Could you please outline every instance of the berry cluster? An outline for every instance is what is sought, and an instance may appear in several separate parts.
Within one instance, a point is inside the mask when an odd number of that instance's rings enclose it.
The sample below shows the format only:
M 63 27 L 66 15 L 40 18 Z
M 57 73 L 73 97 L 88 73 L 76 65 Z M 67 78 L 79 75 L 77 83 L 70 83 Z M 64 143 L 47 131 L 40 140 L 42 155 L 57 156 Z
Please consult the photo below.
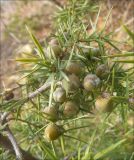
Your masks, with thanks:
M 44 114 L 46 119 L 53 122 L 53 123 L 48 124 L 48 125 L 45 130 L 45 134 L 49 141 L 57 139 L 60 135 L 64 133 L 65 130 L 60 126 L 53 124 L 57 121 L 74 118 L 76 116 L 83 110 L 88 113 L 92 110 L 94 105 L 96 110 L 99 112 L 110 112 L 112 111 L 114 107 L 112 97 L 109 93 L 105 92 L 102 93 L 101 89 L 102 85 L 101 84 L 103 80 L 107 77 L 110 71 L 107 65 L 105 64 L 101 64 L 97 65 L 96 61 L 95 63 L 95 58 L 99 58 L 100 54 L 100 52 L 98 48 L 92 48 L 88 50 L 83 50 L 83 54 L 87 54 L 86 55 L 87 60 L 91 60 L 87 63 L 93 63 L 96 67 L 96 69 L 94 73 L 90 72 L 86 66 L 78 57 L 70 59 L 70 53 L 69 55 L 64 52 L 63 51 L 59 46 L 59 42 L 55 39 L 53 39 L 49 42 L 49 46 L 46 50 L 46 57 L 51 60 L 51 59 L 55 58 L 55 61 L 59 61 L 56 59 L 60 59 L 60 62 L 63 63 L 67 62 L 66 66 L 62 69 L 66 76 L 65 78 L 61 79 L 61 83 L 55 86 L 53 94 L 53 97 L 54 105 L 46 107 L 43 111 Z M 51 71 L 53 71 L 58 73 L 60 71 L 55 67 L 57 66 L 52 66 L 56 69 Z M 93 99 L 92 95 L 96 96 Z

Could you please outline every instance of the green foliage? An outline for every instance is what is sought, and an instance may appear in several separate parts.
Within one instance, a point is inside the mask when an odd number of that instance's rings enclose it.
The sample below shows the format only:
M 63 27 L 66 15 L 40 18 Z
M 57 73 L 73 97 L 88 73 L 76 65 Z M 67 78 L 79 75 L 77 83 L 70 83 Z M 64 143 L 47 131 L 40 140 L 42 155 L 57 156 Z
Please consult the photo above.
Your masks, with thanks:
M 121 51 L 113 40 L 111 40 L 111 33 L 109 34 L 104 33 L 106 25 L 100 30 L 97 29 L 97 20 L 91 24 L 91 16 L 89 15 L 97 11 L 97 6 L 92 3 L 92 1 L 84 0 L 77 1 L 75 0 L 70 0 L 70 3 L 64 8 L 59 10 L 55 19 L 55 33 L 51 35 L 51 38 L 56 39 L 56 43 L 52 45 L 52 44 L 45 41 L 44 46 L 41 45 L 33 33 L 27 28 L 36 50 L 36 54 L 30 54 L 25 58 L 18 58 L 17 61 L 30 66 L 22 69 L 21 73 L 26 82 L 22 85 L 21 83 L 22 94 L 19 99 L 13 99 L 6 101 L 2 99 L 0 105 L 2 112 L 7 111 L 12 112 L 15 121 L 12 121 L 11 125 L 11 129 L 16 133 L 16 137 L 21 147 L 26 148 L 40 159 L 46 159 L 55 160 L 62 159 L 68 155 L 70 155 L 70 159 L 91 160 L 103 159 L 104 157 L 109 160 L 129 159 L 133 156 L 133 152 L 126 151 L 124 146 L 128 140 L 125 136 L 128 135 L 132 135 L 133 130 L 127 121 L 129 115 L 132 111 L 129 105 L 129 98 L 133 96 L 134 91 L 133 84 L 133 67 L 124 70 L 124 66 L 120 62 L 127 63 L 134 63 L 133 60 L 119 60 L 118 58 L 133 57 L 133 52 Z M 44 132 L 49 123 L 52 123 L 50 119 L 46 119 L 43 112 L 44 108 L 54 106 L 58 111 L 59 118 L 56 124 L 62 131 L 62 135 L 57 140 L 49 142 L 46 139 Z M 96 73 L 96 68 L 102 64 L 106 64 L 108 67 L 108 72 L 104 78 L 99 77 L 96 79 L 91 76 L 88 80 L 93 86 L 91 91 L 86 91 L 83 86 L 83 80 L 89 73 L 93 75 Z M 103 113 L 95 111 L 95 101 L 101 97 L 101 99 L 109 98 L 114 104 L 114 109 L 107 113 Z M 67 117 L 64 116 L 64 106 L 67 101 L 74 101 L 79 109 L 80 111 L 75 116 Z M 72 62 L 79 63 L 82 69 L 78 76 L 78 82 L 75 74 L 75 79 L 71 80 L 68 73 L 65 68 Z M 64 103 L 58 103 L 54 101 L 53 94 L 57 87 L 62 87 L 65 89 L 67 98 Z M 57 46 L 60 47 L 60 54 L 55 53 L 53 47 Z M 47 89 L 44 90 L 40 87 L 47 83 L 51 83 Z M 109 49 L 113 49 L 115 54 L 109 55 Z M 66 82 L 64 88 L 62 85 L 63 80 Z M 88 30 L 89 26 L 92 30 L 90 34 Z M 48 135 L 54 136 L 55 132 L 51 134 L 51 131 Z M 96 19 L 98 19 L 100 10 L 99 11 Z M 7 153 L 2 152 L 1 156 Z M 36 92 L 36 97 L 32 94 Z M 76 150 L 76 154 L 71 155 Z M 97 82 L 99 78 L 101 83 Z M 86 146 L 83 151 L 84 144 Z
M 134 32 L 131 31 L 128 27 L 124 25 L 123 27 L 125 31 L 126 31 L 129 36 L 133 41 L 134 43 Z

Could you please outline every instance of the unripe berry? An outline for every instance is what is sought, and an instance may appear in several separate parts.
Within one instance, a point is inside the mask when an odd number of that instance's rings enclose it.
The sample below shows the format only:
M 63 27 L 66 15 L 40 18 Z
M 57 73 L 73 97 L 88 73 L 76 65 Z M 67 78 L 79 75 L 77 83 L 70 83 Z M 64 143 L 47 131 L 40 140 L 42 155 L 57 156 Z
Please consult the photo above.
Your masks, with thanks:
M 62 54 L 62 50 L 60 46 L 56 45 L 55 45 L 51 47 L 55 56 L 58 57 L 62 56 L 63 52 Z
M 111 112 L 113 109 L 113 101 L 111 97 L 111 96 L 106 97 L 102 96 L 98 98 L 97 97 L 95 104 L 96 109 L 100 112 Z
M 99 86 L 100 82 L 100 80 L 96 75 L 92 74 L 88 74 L 84 79 L 83 85 L 86 90 L 88 91 L 92 91 Z
M 125 147 L 125 151 L 129 153 L 130 151 L 132 153 L 134 149 L 134 134 L 132 132 L 132 136 L 130 133 L 130 135 L 126 135 L 125 137 L 127 140 L 124 146 Z M 133 126 L 132 125 L 132 127 L 133 127 Z
M 64 88 L 68 91 L 73 91 L 77 89 L 79 89 L 80 85 L 80 82 L 79 77 L 74 74 L 72 74 L 68 76 L 69 81 L 65 80 L 66 79 L 62 80 L 62 84 L 63 88 Z
M 74 116 L 79 112 L 79 108 L 78 105 L 75 105 L 77 104 L 72 101 L 67 101 L 69 102 L 66 102 L 63 112 L 63 113 L 66 117 L 70 117 Z
M 67 65 L 66 70 L 67 72 L 73 74 L 79 74 L 81 71 L 81 67 L 78 63 L 72 62 L 71 62 Z
M 54 121 L 58 120 L 58 113 L 55 107 L 45 107 L 44 111 L 43 109 L 44 117 L 49 120 Z
M 51 50 L 52 49 L 53 52 L 55 56 L 55 57 L 59 57 L 63 56 L 63 52 L 60 46 L 59 45 L 58 40 L 54 39 L 52 39 L 49 43 L 49 44 L 51 47 L 51 48 L 50 50 L 50 48 L 47 48 L 46 53 L 46 57 L 49 58 L 50 58 L 50 55 L 47 53 L 51 53 Z
M 108 66 L 104 64 L 100 65 L 96 68 L 96 75 L 101 78 L 104 78 L 109 72 Z
M 53 99 L 54 97 L 55 102 L 61 102 L 61 103 L 65 101 L 66 99 L 66 92 L 62 87 L 58 87 L 58 89 L 57 87 L 53 94 Z
M 84 47 L 83 52 L 90 61 L 91 59 L 93 63 L 94 61 L 95 56 L 97 58 L 101 57 L 100 56 L 100 49 L 98 48 L 94 48 L 88 49 L 90 48 L 85 48 Z
M 73 74 L 72 74 L 68 76 L 69 80 L 69 86 L 70 90 L 74 90 L 79 88 L 80 86 L 80 82 L 79 77 Z
M 134 97 L 130 97 L 132 98 L 129 98 L 128 102 L 129 100 L 129 107 L 133 109 L 134 109 Z
M 100 49 L 98 48 L 91 48 L 92 57 L 93 56 L 94 56 L 98 57 L 100 54 Z
M 125 152 L 127 152 L 127 154 L 130 153 L 128 154 L 133 153 L 134 149 L 134 143 L 132 141 L 131 143 L 127 143 L 124 145 L 125 149 Z
M 65 90 L 69 91 L 67 92 L 73 91 L 77 89 L 79 89 L 80 85 L 80 82 L 79 77 L 74 74 L 70 74 L 72 75 L 68 75 L 68 77 L 69 81 L 68 81 L 65 79 L 62 80 L 62 85 L 64 89 L 65 87 Z
M 55 124 L 51 123 L 53 124 L 50 124 L 46 127 L 45 132 L 45 137 L 49 140 L 47 141 L 52 141 L 58 139 L 56 138 L 60 138 L 59 137 L 63 132 L 63 128 L 61 128 Z
M 130 114 L 128 118 L 127 123 L 130 127 L 134 127 L 134 114 Z

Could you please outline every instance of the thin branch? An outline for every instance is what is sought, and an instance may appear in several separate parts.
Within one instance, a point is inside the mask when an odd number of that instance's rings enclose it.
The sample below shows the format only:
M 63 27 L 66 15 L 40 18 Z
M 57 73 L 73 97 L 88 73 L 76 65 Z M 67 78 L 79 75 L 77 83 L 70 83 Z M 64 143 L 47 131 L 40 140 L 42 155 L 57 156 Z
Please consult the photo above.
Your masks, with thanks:
M 8 150 L 15 155 L 16 155 L 17 160 L 38 160 L 36 159 L 35 158 L 31 156 L 32 157 L 31 159 L 29 158 L 30 154 L 21 149 L 17 143 L 16 139 L 15 138 L 8 125 L 6 125 L 4 129 L 3 129 L 6 134 L 6 136 L 2 136 L 4 135 L 0 134 L 0 145 L 4 148 Z M 9 112 L 3 112 L 5 113 L 0 113 L 0 121 L 1 125 L 3 125 L 7 123 L 7 119 L 6 121 L 8 114 L 9 116 Z M 27 154 L 28 156 L 28 157 L 26 156 Z
M 49 83 L 43 83 L 45 84 L 33 92 L 31 93 L 29 93 L 28 98 L 28 99 L 32 99 L 33 98 L 44 91 L 45 91 L 50 88 L 51 84 L 51 82 L 47 82 Z
M 15 155 L 15 153 L 13 149 L 12 145 L 10 141 L 7 137 L 2 135 L 1 133 L 0 136 L 0 146 L 3 146 L 1 147 L 7 150 L 12 154 Z M 32 156 L 29 152 L 25 151 L 24 150 L 20 148 L 20 150 L 22 154 L 23 160 L 38 160 L 38 159 Z
M 20 149 L 15 138 L 13 134 L 7 125 L 5 129 L 6 134 L 12 145 L 16 155 L 16 158 L 19 160 L 23 160 L 22 154 Z
M 18 160 L 22 160 L 22 154 L 16 140 L 9 127 L 8 126 L 7 124 L 4 129 L 5 132 L 8 138 L 11 143 L 13 148 L 16 155 L 16 157 Z M 1 125 L 3 125 L 7 122 L 6 119 L 9 114 L 9 112 L 3 112 L 5 113 L 1 114 Z

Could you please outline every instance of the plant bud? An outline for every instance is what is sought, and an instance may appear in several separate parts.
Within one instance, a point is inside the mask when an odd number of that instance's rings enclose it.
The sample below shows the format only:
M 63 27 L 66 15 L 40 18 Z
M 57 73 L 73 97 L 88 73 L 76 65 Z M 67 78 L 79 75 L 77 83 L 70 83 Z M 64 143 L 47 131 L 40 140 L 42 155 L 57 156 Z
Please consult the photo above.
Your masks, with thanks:
M 95 104 L 96 109 L 100 112 L 111 112 L 113 109 L 113 101 L 111 97 L 109 96 L 106 97 L 102 96 L 98 98 L 97 97 Z
M 53 99 L 54 97 L 55 102 L 61 102 L 61 103 L 65 101 L 66 99 L 66 92 L 62 87 L 58 87 L 58 89 L 57 87 L 53 94 Z
M 55 124 L 51 123 L 53 124 L 50 124 L 46 127 L 45 132 L 45 137 L 50 141 L 56 140 L 58 137 L 59 139 L 59 137 L 63 132 L 63 128 L 61 128 Z
M 3 99 L 8 101 L 14 98 L 14 94 L 12 90 L 11 89 L 7 89 L 5 92 L 4 97 Z
M 45 113 L 44 117 L 49 120 L 54 121 L 58 120 L 58 113 L 55 107 L 45 107 L 45 109 L 43 111 L 44 115 Z
M 79 74 L 81 71 L 81 66 L 77 63 L 72 62 L 68 64 L 66 68 L 66 71 L 72 74 Z
M 128 117 L 128 118 L 127 122 L 130 127 L 134 127 L 134 114 L 130 114 Z
M 79 109 L 78 105 L 77 105 L 73 102 L 72 101 L 68 101 L 65 105 L 63 112 L 64 115 L 68 117 L 72 117 L 76 115 L 79 111 Z
M 99 86 L 100 82 L 100 80 L 96 75 L 92 74 L 88 74 L 84 79 L 84 83 L 83 84 L 84 88 L 88 91 L 92 91 Z
M 100 65 L 99 65 L 96 70 L 96 75 L 101 78 L 104 78 L 109 72 L 108 66 L 104 64 Z

